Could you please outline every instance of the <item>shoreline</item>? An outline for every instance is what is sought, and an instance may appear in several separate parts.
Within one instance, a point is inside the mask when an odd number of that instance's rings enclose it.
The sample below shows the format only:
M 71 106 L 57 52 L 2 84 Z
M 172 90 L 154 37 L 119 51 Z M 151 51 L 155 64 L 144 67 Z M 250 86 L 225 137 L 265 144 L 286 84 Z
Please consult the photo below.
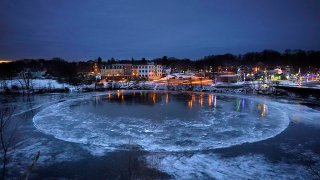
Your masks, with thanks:
M 169 84 L 147 83 L 142 83 L 131 85 L 125 85 L 120 83 L 116 83 L 111 86 L 95 86 L 82 86 L 84 87 L 79 86 L 59 88 L 42 88 L 26 90 L 20 89 L 6 89 L 0 92 L 0 95 L 28 95 L 41 94 L 64 93 L 76 93 L 97 92 L 101 92 L 117 90 L 146 90 L 169 91 L 173 91 L 200 92 L 223 93 L 227 94 L 260 95 L 275 97 L 306 98 L 312 100 L 320 100 L 320 89 L 311 87 L 281 86 L 258 87 L 255 85 L 246 84 L 240 85 L 221 85 L 217 86 L 207 85 L 195 85 L 185 84 L 181 85 Z

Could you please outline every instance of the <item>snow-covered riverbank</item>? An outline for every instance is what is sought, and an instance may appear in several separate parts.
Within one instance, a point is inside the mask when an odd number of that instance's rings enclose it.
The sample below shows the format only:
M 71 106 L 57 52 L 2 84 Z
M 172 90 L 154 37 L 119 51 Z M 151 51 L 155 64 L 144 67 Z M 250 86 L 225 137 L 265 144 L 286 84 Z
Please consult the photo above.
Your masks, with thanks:
M 107 82 L 99 84 L 83 85 L 73 86 L 69 84 L 65 83 L 59 83 L 58 81 L 49 79 L 35 79 L 30 82 L 30 86 L 27 90 L 24 80 L 15 79 L 17 80 L 9 80 L 3 83 L 0 88 L 0 93 L 5 93 L 10 94 L 14 93 L 21 94 L 26 93 L 30 94 L 37 93 L 52 93 L 59 92 L 57 93 L 77 92 L 100 91 L 114 90 L 118 89 L 135 90 L 158 90 L 181 91 L 208 92 L 219 93 L 242 94 L 253 94 L 274 95 L 278 95 L 294 97 L 301 97 L 320 98 L 320 87 L 316 86 L 298 86 L 290 84 L 282 83 L 275 85 L 270 85 L 259 82 L 231 83 L 233 84 L 202 85 L 182 84 L 178 84 L 157 83 L 152 81 L 138 82 Z

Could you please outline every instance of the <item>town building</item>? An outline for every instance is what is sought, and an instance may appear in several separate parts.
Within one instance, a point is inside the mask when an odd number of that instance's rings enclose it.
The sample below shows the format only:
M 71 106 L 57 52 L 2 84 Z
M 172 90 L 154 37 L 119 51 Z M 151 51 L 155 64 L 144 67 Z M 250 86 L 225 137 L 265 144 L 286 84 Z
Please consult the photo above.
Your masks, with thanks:
M 129 67 L 127 66 L 132 67 L 132 65 L 130 64 L 114 64 L 110 65 L 107 65 L 102 67 L 101 72 L 101 76 L 104 77 L 116 77 L 114 76 L 118 77 L 122 76 L 124 77 L 125 75 L 125 71 L 126 73 L 128 72 L 127 68 L 126 71 L 125 68 Z M 131 74 L 130 72 L 129 77 Z
M 153 63 L 149 63 L 147 64 L 134 65 L 130 64 L 117 64 L 107 65 L 102 67 L 101 72 L 102 77 L 109 79 L 116 78 L 124 78 L 126 79 L 134 77 L 145 78 L 148 80 L 156 80 L 161 78 L 162 76 L 162 65 L 158 65 Z
M 147 78 L 149 80 L 156 80 L 161 78 L 162 76 L 162 65 L 158 65 L 153 63 L 147 63 L 149 64 L 139 65 L 135 65 L 135 68 L 137 72 L 137 76 Z

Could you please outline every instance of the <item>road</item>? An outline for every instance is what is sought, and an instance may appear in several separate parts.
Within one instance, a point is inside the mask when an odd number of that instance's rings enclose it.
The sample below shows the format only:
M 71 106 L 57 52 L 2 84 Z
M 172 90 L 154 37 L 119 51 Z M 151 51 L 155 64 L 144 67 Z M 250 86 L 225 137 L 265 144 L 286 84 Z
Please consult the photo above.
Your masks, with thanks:
M 156 83 L 167 84 L 186 84 L 199 85 L 203 84 L 201 85 L 212 85 L 212 81 L 211 79 L 203 78 L 193 78 L 191 79 L 175 79 L 161 80 L 157 80 L 153 81 Z

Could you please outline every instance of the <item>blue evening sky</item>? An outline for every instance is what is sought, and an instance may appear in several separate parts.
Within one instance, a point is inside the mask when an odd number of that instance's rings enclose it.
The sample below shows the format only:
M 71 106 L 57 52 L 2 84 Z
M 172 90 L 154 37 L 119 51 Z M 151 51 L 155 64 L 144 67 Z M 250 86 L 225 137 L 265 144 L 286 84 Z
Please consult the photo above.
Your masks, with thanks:
M 152 58 L 165 56 L 196 59 L 207 55 L 214 54 L 232 53 L 236 54 L 251 51 L 260 51 L 264 49 L 272 49 L 280 51 L 287 49 L 320 50 L 320 0 L 314 0 L 0 0 L 0 59 L 45 58 L 59 57 L 69 60 L 82 60 L 93 59 L 100 56 L 104 59 L 114 57 L 118 59 L 131 58 L 139 59 L 143 57 Z

